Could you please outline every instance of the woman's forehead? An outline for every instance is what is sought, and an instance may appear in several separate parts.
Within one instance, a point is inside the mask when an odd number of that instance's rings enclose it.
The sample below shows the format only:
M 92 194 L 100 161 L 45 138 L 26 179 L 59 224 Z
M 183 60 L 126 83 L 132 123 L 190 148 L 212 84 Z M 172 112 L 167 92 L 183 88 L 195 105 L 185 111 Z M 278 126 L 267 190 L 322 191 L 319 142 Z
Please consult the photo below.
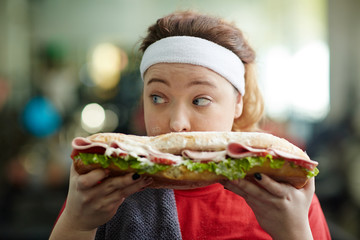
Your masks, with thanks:
M 145 85 L 154 82 L 164 81 L 168 82 L 177 81 L 181 79 L 188 81 L 195 81 L 193 82 L 205 81 L 212 82 L 214 85 L 218 82 L 222 83 L 224 81 L 228 82 L 222 76 L 211 70 L 205 67 L 190 64 L 180 63 L 159 63 L 150 67 L 146 72 L 144 78 Z

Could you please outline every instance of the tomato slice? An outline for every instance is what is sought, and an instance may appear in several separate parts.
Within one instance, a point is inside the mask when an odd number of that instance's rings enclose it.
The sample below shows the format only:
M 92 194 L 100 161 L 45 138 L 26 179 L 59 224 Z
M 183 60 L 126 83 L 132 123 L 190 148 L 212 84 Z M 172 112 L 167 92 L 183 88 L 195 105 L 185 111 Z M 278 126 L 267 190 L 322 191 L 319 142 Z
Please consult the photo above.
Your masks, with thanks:
M 125 157 L 129 154 L 125 153 L 120 153 L 119 152 L 118 157 Z
M 167 165 L 172 165 L 176 163 L 175 161 L 169 159 L 157 157 L 151 157 L 151 160 L 153 163 Z

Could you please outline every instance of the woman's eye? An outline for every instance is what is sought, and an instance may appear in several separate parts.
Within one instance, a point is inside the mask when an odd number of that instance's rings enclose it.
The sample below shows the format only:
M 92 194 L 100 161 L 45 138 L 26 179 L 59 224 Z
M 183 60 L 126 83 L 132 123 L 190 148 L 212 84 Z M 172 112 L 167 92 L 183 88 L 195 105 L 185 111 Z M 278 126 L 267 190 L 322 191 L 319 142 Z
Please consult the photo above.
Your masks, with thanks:
M 195 98 L 197 99 L 193 100 L 193 104 L 197 105 L 198 106 L 204 106 L 208 105 L 211 101 L 210 99 L 204 98 Z
M 165 102 L 164 98 L 161 97 L 157 95 L 151 95 L 152 101 L 153 103 L 158 104 L 165 103 Z

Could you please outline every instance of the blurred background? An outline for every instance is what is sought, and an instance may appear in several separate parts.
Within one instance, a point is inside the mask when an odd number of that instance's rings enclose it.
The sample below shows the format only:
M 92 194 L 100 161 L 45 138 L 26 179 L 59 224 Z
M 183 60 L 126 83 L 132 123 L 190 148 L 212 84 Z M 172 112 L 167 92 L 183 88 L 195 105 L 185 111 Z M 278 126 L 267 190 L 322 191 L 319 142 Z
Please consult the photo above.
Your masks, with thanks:
M 147 27 L 161 17 L 173 11 L 191 9 L 213 14 L 234 22 L 242 29 L 257 53 L 259 83 L 266 102 L 266 118 L 261 124 L 265 130 L 286 138 L 306 150 L 310 157 L 319 162 L 320 173 L 317 178 L 316 190 L 328 222 L 333 239 L 360 239 L 360 26 L 360 0 L 219 0 L 114 0 L 98 1 L 94 0 L 62 1 L 38 0 L 0 0 L 0 215 L 0 239 L 47 239 L 61 207 L 66 197 L 72 139 L 77 136 L 86 136 L 98 132 L 118 132 L 145 135 L 140 100 L 142 85 L 138 70 L 140 57 L 138 49 L 141 38 L 146 35 Z

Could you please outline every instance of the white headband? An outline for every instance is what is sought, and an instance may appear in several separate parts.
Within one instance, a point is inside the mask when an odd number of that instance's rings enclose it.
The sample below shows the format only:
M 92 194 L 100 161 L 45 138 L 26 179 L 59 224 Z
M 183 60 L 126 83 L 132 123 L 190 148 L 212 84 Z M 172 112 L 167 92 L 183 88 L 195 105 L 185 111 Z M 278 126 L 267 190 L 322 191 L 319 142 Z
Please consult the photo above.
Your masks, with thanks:
M 184 63 L 203 66 L 210 69 L 224 77 L 226 79 L 243 95 L 245 94 L 244 65 L 238 56 L 234 53 L 226 48 L 219 45 L 211 41 L 196 37 L 184 36 L 175 36 L 171 37 L 167 37 L 157 41 L 149 46 L 144 53 L 140 66 L 141 77 L 144 79 L 144 72 L 151 66 L 158 63 Z

